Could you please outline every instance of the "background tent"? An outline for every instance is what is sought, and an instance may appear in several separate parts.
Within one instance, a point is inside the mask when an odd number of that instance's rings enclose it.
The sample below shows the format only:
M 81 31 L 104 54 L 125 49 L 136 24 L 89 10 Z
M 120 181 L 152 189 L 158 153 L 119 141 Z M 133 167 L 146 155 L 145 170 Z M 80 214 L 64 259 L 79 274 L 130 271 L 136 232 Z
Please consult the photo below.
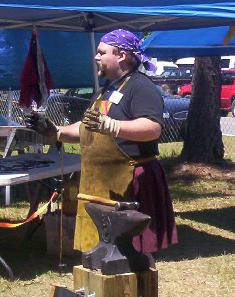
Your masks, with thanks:
M 147 31 L 176 29 L 200 27 L 226 25 L 231 25 L 235 24 L 235 1 L 223 0 L 139 0 L 134 1 L 130 0 L 99 0 L 95 1 L 79 0 L 2 0 L 0 3 L 0 29 L 32 29 L 35 25 L 39 31 L 58 30 L 62 32 L 67 31 L 90 32 L 87 37 L 81 36 L 81 40 L 79 43 L 79 50 L 75 58 L 74 44 L 78 44 L 73 38 L 78 39 L 71 34 L 71 40 L 64 35 L 64 39 L 58 38 L 59 42 L 54 41 L 54 33 L 47 32 L 49 37 L 43 37 L 44 33 L 40 33 L 40 42 L 52 75 L 57 87 L 85 86 L 90 79 L 94 76 L 95 86 L 98 87 L 98 81 L 95 75 L 96 71 L 94 64 L 89 65 L 85 64 L 80 68 L 75 64 L 81 56 L 80 62 L 84 63 L 91 60 L 95 52 L 95 41 L 94 32 L 105 32 L 119 27 L 126 28 L 132 31 Z M 16 88 L 18 74 L 26 54 L 28 50 L 21 48 L 18 50 L 23 54 L 15 60 L 10 58 L 12 53 L 11 46 L 6 60 L 4 56 L 0 61 L 0 73 L 2 73 L 1 79 L 5 77 L 5 83 L 0 86 L 5 88 L 9 87 Z M 58 44 L 56 50 L 48 51 L 44 48 L 44 42 L 47 44 Z M 61 62 L 68 58 L 71 66 L 68 70 L 64 69 Z M 52 59 L 58 59 L 58 70 L 51 67 Z M 14 39 L 25 44 L 24 40 L 19 36 Z M 86 37 L 88 42 L 90 37 L 90 46 L 85 46 Z M 77 77 L 70 76 L 76 71 Z M 83 70 L 81 75 L 79 69 Z M 66 47 L 62 50 L 63 45 Z M 67 80 L 65 85 L 64 79 Z M 21 57 L 21 61 L 17 59 Z
M 55 87 L 57 88 L 88 87 L 94 85 L 94 79 L 92 73 L 92 54 L 89 35 L 85 32 L 81 33 L 76 32 L 40 31 L 39 34 L 39 42 L 46 59 Z M 14 89 L 19 89 L 19 80 L 23 65 L 27 55 L 32 32 L 32 30 L 0 30 L 0 90 L 11 88 Z M 96 33 L 95 37 L 97 44 L 101 34 Z
M 225 38 L 230 27 L 226 26 L 222 26 L 220 27 L 200 28 L 196 29 L 178 30 L 172 30 L 168 31 L 156 32 L 152 33 L 143 43 L 142 48 L 147 55 L 161 59 L 172 58 L 174 59 L 193 56 L 214 56 L 231 55 L 235 55 L 235 36 L 228 45 L 224 45 L 224 38 Z

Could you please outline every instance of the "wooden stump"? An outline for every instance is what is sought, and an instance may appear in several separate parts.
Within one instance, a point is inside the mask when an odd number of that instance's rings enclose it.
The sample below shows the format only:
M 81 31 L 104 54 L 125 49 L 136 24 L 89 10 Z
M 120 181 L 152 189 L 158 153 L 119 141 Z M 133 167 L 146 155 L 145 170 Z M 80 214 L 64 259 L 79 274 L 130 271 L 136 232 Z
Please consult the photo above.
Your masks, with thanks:
M 147 271 L 136 273 L 130 273 L 115 275 L 103 275 L 98 272 L 87 269 L 82 266 L 75 266 L 73 270 L 74 282 L 74 289 L 77 290 L 83 287 L 88 295 L 94 293 L 96 297 L 156 297 L 158 296 L 158 275 L 157 270 L 151 269 Z

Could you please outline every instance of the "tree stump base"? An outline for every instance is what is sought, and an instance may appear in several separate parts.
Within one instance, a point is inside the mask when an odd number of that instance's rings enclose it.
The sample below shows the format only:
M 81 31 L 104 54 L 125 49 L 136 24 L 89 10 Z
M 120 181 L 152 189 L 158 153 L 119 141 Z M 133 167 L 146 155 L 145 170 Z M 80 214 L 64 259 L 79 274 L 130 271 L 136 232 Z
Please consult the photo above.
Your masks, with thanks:
M 85 268 L 82 266 L 74 266 L 73 272 L 74 282 L 74 290 L 84 288 L 87 295 L 95 293 L 95 297 L 121 297 L 125 296 L 132 297 L 158 297 L 158 273 L 156 269 L 151 268 L 147 271 L 140 272 L 134 273 L 129 273 L 113 275 L 104 275 L 96 271 Z

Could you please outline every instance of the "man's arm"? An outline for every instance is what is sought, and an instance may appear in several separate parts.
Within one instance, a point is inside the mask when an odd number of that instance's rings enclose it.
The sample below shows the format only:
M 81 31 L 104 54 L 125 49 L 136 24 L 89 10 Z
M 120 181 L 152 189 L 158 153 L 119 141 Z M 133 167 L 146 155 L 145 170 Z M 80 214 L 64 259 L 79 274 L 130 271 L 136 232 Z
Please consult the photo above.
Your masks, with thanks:
M 134 120 L 128 121 L 120 121 L 120 128 L 119 133 L 117 137 L 133 141 L 148 141 L 155 140 L 159 138 L 161 134 L 161 125 L 158 123 L 146 118 L 139 118 Z
M 110 118 L 109 116 L 100 113 L 99 111 L 88 109 L 84 115 L 83 122 L 86 128 L 91 131 L 96 132 L 103 134 L 109 134 L 115 137 L 119 137 L 125 139 L 133 141 L 142 141 L 144 142 L 159 139 L 161 132 L 161 125 L 157 122 L 144 117 L 140 117 L 134 120 L 126 121 L 122 121 Z
M 73 124 L 66 126 L 62 126 L 58 127 L 59 129 L 57 136 L 60 141 L 68 143 L 74 143 L 79 142 L 79 128 L 81 123 L 80 121 Z

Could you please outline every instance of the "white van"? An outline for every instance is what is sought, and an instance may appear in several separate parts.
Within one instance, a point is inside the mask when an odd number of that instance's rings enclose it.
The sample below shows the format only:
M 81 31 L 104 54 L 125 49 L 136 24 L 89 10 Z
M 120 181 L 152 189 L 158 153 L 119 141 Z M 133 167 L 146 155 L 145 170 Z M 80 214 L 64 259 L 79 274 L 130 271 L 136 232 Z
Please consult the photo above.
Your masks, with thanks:
M 143 72 L 144 73 L 149 76 L 156 76 L 161 75 L 164 71 L 176 69 L 179 67 L 174 63 L 169 61 L 163 61 L 159 60 L 156 58 L 151 58 L 150 60 L 156 67 L 156 71 L 154 72 L 150 71 L 146 71 L 144 67 L 141 65 L 139 69 L 139 71 Z
M 178 65 L 194 65 L 195 59 L 194 57 L 189 57 L 185 58 L 182 58 L 177 60 L 176 63 Z
M 227 70 L 233 68 L 235 68 L 235 56 L 222 56 L 221 59 L 221 69 L 223 70 Z M 176 64 L 180 67 L 182 65 L 194 65 L 195 58 L 193 57 L 191 57 L 187 58 L 177 59 Z
M 233 68 L 235 68 L 235 56 L 222 56 L 221 59 L 221 69 L 223 70 L 227 70 Z

